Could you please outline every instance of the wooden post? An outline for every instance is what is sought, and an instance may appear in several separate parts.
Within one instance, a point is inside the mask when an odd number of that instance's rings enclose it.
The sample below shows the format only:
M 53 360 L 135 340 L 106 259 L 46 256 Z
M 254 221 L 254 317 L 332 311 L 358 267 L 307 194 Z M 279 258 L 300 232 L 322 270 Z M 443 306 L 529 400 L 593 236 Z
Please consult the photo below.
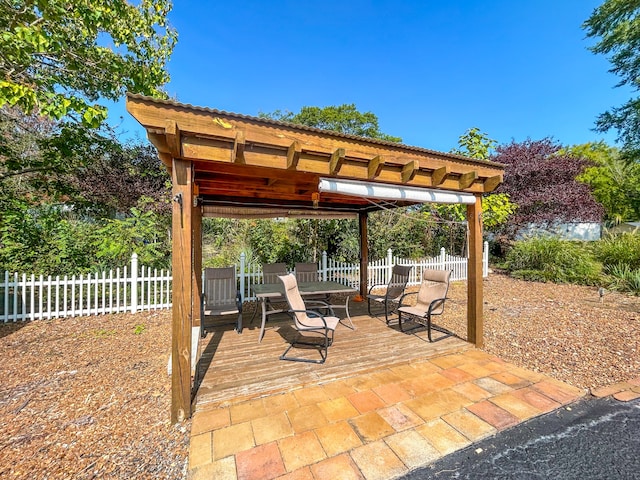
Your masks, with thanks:
M 172 334 L 172 388 L 171 423 L 185 420 L 191 416 L 191 330 L 193 314 L 192 301 L 193 266 L 192 227 L 192 162 L 173 158 L 172 165 L 173 200 L 172 205 L 172 269 L 173 279 Z
M 193 304 L 193 327 L 199 327 L 201 320 L 201 308 L 200 310 L 202 291 L 202 207 L 197 204 L 193 206 L 192 216 L 193 234 L 193 270 L 192 274 L 193 278 L 192 292 Z
M 194 379 L 197 379 L 196 372 L 201 354 L 200 341 L 201 312 L 202 290 L 202 214 L 201 206 L 198 204 L 196 195 L 194 195 L 192 205 L 192 218 L 193 232 L 192 241 L 193 245 L 192 294 L 192 319 L 191 340 L 192 344 L 191 369 L 191 374 Z
M 475 204 L 467 205 L 467 218 L 469 230 L 468 282 L 467 323 L 468 336 L 467 334 L 468 342 L 473 343 L 480 349 L 483 345 L 483 298 L 482 239 L 482 196 L 477 194 Z
M 360 301 L 365 299 L 368 292 L 368 232 L 367 228 L 368 212 L 360 212 L 359 215 L 360 250 L 361 253 L 360 258 Z

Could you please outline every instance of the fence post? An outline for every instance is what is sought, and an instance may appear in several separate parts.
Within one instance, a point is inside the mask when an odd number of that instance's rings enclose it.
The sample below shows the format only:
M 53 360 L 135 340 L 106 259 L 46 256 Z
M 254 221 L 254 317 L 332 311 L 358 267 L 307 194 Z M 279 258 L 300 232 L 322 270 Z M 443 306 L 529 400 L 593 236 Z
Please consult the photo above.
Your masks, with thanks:
M 131 313 L 137 313 L 138 301 L 138 258 L 137 253 L 133 252 L 131 259 L 131 302 L 130 309 Z
M 323 250 L 322 255 L 322 281 L 327 281 L 327 252 Z
M 446 251 L 444 247 L 441 247 L 440 252 L 440 262 L 442 266 L 441 270 L 446 270 Z
M 240 257 L 240 266 L 239 279 L 240 283 L 241 301 L 244 302 L 245 296 L 245 270 L 246 256 L 245 252 L 241 252 Z
M 387 277 L 385 282 L 383 283 L 387 283 L 390 282 L 392 277 L 393 261 L 393 253 L 391 248 L 389 248 L 387 252 L 387 260 L 386 258 L 387 266 Z

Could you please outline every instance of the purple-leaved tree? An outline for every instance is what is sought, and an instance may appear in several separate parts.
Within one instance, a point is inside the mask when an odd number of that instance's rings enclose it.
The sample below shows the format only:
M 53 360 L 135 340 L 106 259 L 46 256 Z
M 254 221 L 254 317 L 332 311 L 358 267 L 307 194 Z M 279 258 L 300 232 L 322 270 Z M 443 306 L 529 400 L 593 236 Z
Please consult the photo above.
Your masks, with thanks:
M 510 234 L 533 223 L 542 226 L 560 222 L 601 222 L 605 210 L 592 196 L 588 186 L 575 180 L 588 164 L 588 160 L 564 153 L 561 146 L 549 138 L 536 141 L 528 140 L 521 143 L 513 143 L 498 146 L 491 160 L 505 164 L 504 182 L 496 191 L 509 194 L 511 201 L 518 206 L 516 212 L 510 217 L 508 228 Z

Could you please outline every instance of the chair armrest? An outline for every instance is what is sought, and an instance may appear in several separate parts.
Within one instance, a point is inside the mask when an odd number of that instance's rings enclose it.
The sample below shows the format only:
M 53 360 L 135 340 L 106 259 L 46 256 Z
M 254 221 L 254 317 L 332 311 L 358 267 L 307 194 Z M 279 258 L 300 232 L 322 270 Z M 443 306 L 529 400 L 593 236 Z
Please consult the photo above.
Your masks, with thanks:
M 376 284 L 371 286 L 368 291 L 368 293 L 369 295 L 374 288 L 385 287 L 385 288 L 389 285 L 385 284 Z
M 433 311 L 435 309 L 443 305 L 447 298 L 445 297 L 446 298 L 441 298 L 433 300 L 430 304 L 428 310 L 425 315 L 425 316 L 430 315 Z
M 323 315 L 316 311 L 312 310 L 289 310 L 288 313 L 305 313 L 309 316 L 311 317 L 320 318 L 324 324 L 324 328 L 327 329 L 327 324 L 325 319 Z M 312 327 L 309 325 L 307 325 L 302 322 L 298 320 L 302 325 Z
M 400 306 L 403 306 L 403 301 L 405 297 L 412 295 L 417 295 L 418 293 L 418 291 L 413 292 L 403 293 L 398 302 Z

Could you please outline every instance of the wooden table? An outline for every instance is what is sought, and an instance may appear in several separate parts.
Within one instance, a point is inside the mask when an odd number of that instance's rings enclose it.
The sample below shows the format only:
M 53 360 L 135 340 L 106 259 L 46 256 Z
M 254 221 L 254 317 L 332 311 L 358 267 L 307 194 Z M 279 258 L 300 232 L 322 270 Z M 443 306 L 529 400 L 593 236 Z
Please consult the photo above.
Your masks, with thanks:
M 320 281 L 318 282 L 302 282 L 298 284 L 299 292 L 303 298 L 308 295 L 313 295 L 324 294 L 328 295 L 335 294 L 347 294 L 346 300 L 344 305 L 332 305 L 327 303 L 326 306 L 330 308 L 345 308 L 347 317 L 352 329 L 354 328 L 349 315 L 348 303 L 349 301 L 349 294 L 353 294 L 359 292 L 355 288 L 332 281 Z M 271 300 L 281 298 L 283 302 L 287 302 L 284 296 L 284 287 L 282 283 L 275 284 L 258 284 L 251 286 L 257 298 L 261 301 L 262 316 L 260 333 L 258 342 L 262 341 L 267 316 L 272 314 L 285 312 L 288 310 L 276 309 L 267 309 L 267 299 Z

